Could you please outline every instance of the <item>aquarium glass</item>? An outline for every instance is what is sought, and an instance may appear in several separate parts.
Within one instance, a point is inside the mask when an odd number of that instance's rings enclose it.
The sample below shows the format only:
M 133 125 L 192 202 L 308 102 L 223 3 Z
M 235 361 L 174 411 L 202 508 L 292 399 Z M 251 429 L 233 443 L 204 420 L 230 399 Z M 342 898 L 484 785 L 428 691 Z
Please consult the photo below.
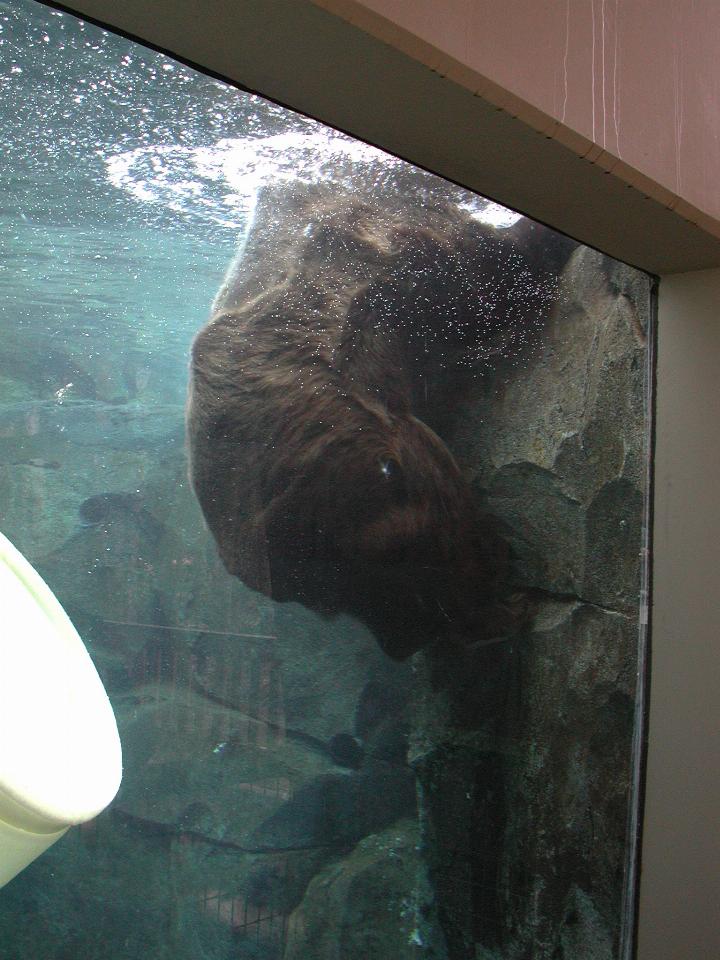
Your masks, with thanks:
M 33 0 L 0 0 L 0 331 L 0 529 L 35 566 L 62 603 L 86 644 L 114 707 L 125 757 L 122 787 L 107 811 L 73 829 L 0 891 L 0 954 L 4 960 L 522 960 L 612 960 L 631 951 L 643 706 L 653 285 L 649 276 L 358 141 Z

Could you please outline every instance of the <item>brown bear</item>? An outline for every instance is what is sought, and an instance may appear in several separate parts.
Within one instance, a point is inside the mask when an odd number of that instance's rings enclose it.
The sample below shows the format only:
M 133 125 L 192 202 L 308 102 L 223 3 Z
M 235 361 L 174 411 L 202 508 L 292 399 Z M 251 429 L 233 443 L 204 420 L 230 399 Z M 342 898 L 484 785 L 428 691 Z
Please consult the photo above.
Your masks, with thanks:
M 488 640 L 508 632 L 510 615 L 502 595 L 505 550 L 476 508 L 473 495 L 446 443 L 423 421 L 439 393 L 436 374 L 451 385 L 458 364 L 472 367 L 505 350 L 542 320 L 552 299 L 553 283 L 508 239 L 453 203 L 433 199 L 380 201 L 339 190 L 269 189 L 261 195 L 247 245 L 235 260 L 214 303 L 212 317 L 193 343 L 187 425 L 192 484 L 227 570 L 250 587 L 278 601 L 295 601 L 324 615 L 346 612 L 365 622 L 389 656 L 402 659 L 427 644 L 451 639 Z

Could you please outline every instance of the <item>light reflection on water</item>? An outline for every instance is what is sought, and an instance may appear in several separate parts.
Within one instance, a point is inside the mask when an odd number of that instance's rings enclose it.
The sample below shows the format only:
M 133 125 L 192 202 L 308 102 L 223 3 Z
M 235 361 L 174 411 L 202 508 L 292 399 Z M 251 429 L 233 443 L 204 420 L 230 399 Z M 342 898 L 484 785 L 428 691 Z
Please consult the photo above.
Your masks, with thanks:
M 20 216 L 35 222 L 66 224 L 87 218 L 149 226 L 176 227 L 215 239 L 218 227 L 232 234 L 242 230 L 259 186 L 269 179 L 321 182 L 330 178 L 381 190 L 408 166 L 377 150 L 251 94 L 236 90 L 153 51 L 135 47 L 129 54 L 127 40 L 30 1 L 0 0 L 0 94 L 2 101 L 4 179 L 0 180 L 0 219 L 10 208 L 6 190 L 20 203 Z M 458 190 L 456 199 L 500 227 L 512 224 L 517 215 Z M 417 182 L 431 183 L 432 178 L 413 172 Z
M 0 116 L 3 126 L 0 193 L 0 322 L 8 332 L 0 373 L 25 376 L 42 399 L 72 381 L 81 395 L 83 382 L 94 384 L 90 396 L 121 398 L 156 390 L 158 399 L 181 403 L 185 391 L 187 345 L 204 318 L 237 244 L 247 230 L 261 185 L 296 179 L 305 183 L 335 182 L 382 196 L 394 191 L 437 189 L 439 181 L 373 148 L 259 98 L 202 75 L 154 51 L 128 47 L 127 40 L 30 1 L 0 0 Z M 511 225 L 516 214 L 446 184 L 447 196 L 498 226 Z M 40 375 L 28 362 L 40 335 L 53 355 Z M 114 372 L 125 366 L 131 368 L 129 394 Z M 147 370 L 156 371 L 142 390 Z
M 104 157 L 109 182 L 141 202 L 160 204 L 180 214 L 200 216 L 228 229 L 242 230 L 254 206 L 258 190 L 268 182 L 296 181 L 310 184 L 360 181 L 364 189 L 379 192 L 392 188 L 392 178 L 402 174 L 407 165 L 374 147 L 313 124 L 313 132 L 291 131 L 260 137 L 225 138 L 212 145 L 188 148 L 180 145 L 156 144 Z M 457 202 L 474 213 L 480 219 L 498 227 L 508 227 L 518 219 L 518 215 L 501 206 L 457 190 Z M 413 171 L 416 181 L 431 184 L 435 178 Z

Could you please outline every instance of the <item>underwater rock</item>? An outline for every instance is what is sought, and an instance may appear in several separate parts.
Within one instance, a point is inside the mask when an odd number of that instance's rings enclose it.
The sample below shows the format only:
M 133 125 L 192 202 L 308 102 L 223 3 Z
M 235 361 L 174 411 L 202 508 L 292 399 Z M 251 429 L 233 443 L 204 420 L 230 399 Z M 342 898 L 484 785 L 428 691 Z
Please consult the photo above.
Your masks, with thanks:
M 187 421 L 192 483 L 226 568 L 250 587 L 280 601 L 295 601 L 327 616 L 346 611 L 367 625 L 388 655 L 401 660 L 428 643 L 453 638 L 483 639 L 512 632 L 516 618 L 501 598 L 507 553 L 492 526 L 485 522 L 449 448 L 427 423 L 443 405 L 442 390 L 432 375 L 442 369 L 446 383 L 456 370 L 481 365 L 497 354 L 517 352 L 546 322 L 557 286 L 551 271 L 537 266 L 513 245 L 511 231 L 495 231 L 455 205 L 433 202 L 376 205 L 357 196 L 267 189 L 261 196 L 249 240 L 229 272 L 213 306 L 213 317 L 194 341 Z
M 82 502 L 78 509 L 81 525 L 87 527 L 121 521 L 136 525 L 150 541 L 157 541 L 166 533 L 165 527 L 144 505 L 144 499 L 140 493 L 113 492 L 93 495 Z
M 516 945 L 511 957 L 523 955 L 524 945 L 533 942 L 538 957 L 590 956 L 594 953 L 555 953 L 560 929 L 566 941 L 597 942 L 597 956 L 606 956 L 604 947 L 620 934 L 626 859 L 629 855 L 627 831 L 632 772 L 637 619 L 587 604 L 568 602 L 546 610 L 520 649 L 519 669 L 525 691 L 523 703 L 510 727 L 518 754 L 526 760 L 509 767 L 505 778 L 506 814 L 499 889 L 503 923 Z M 575 920 L 568 926 L 563 908 L 579 883 L 587 907 L 574 912 Z
M 225 708 L 171 682 L 138 687 L 119 698 L 116 709 L 124 751 L 126 772 L 115 808 L 137 821 L 162 825 L 169 833 L 188 833 L 211 844 L 220 842 L 241 852 L 257 852 L 261 846 L 252 840 L 253 831 L 285 807 L 289 797 L 306 783 L 333 773 L 330 758 L 270 731 L 262 720 Z
M 565 901 L 565 910 L 558 938 L 559 942 L 554 955 L 559 960 L 574 960 L 579 957 L 585 960 L 612 960 L 616 956 L 613 933 L 594 906 L 592 898 L 578 886 L 573 885 Z
M 449 960 L 436 917 L 433 892 L 418 847 L 419 838 L 417 825 L 413 821 L 403 820 L 382 832 L 367 837 L 346 857 L 328 866 L 312 881 L 302 902 L 288 920 L 288 938 L 283 960 L 335 960 L 340 956 L 345 960 L 416 960 L 421 957 L 431 960 Z
M 287 729 L 303 733 L 325 748 L 331 737 L 345 729 L 363 739 L 363 735 L 351 729 L 354 711 L 367 677 L 378 673 L 384 657 L 367 630 L 349 617 L 330 622 L 297 605 L 277 607 L 261 596 L 246 589 L 240 582 L 227 578 L 227 583 L 238 596 L 238 603 L 228 607 L 226 622 L 217 626 L 228 633 L 222 636 L 220 629 L 199 635 L 193 643 L 193 686 L 215 701 L 251 714 L 260 710 L 265 716 L 282 722 Z M 216 560 L 216 576 L 222 576 L 220 565 Z M 342 645 L 335 642 L 339 632 L 342 637 Z M 215 550 L 207 551 L 215 561 Z M 207 604 L 213 602 L 209 590 Z
M 501 358 L 457 414 L 450 438 L 458 459 L 473 466 L 475 490 L 500 524 L 517 561 L 514 567 L 518 585 L 555 594 L 564 593 L 582 596 L 612 608 L 619 603 L 627 613 L 637 599 L 640 501 L 646 487 L 647 457 L 645 405 L 647 393 L 646 352 L 650 289 L 648 278 L 587 248 L 579 248 L 564 271 L 556 310 L 546 327 L 539 350 L 518 368 L 503 363 Z
M 605 485 L 591 503 L 587 511 L 587 539 L 591 546 L 585 567 L 582 595 L 590 601 L 630 615 L 636 613 L 640 596 L 640 569 L 637 556 L 638 546 L 641 542 L 644 515 L 642 489 L 628 479 L 622 477 Z
M 142 489 L 147 510 L 159 520 L 168 521 L 174 533 L 191 525 L 203 534 L 202 519 L 195 499 L 186 495 L 183 513 L 158 513 L 156 494 L 162 503 L 174 504 L 180 500 L 174 483 L 187 485 L 184 452 L 182 407 L 158 406 L 154 408 L 136 404 L 118 406 L 97 402 L 67 399 L 18 402 L 0 405 L 0 500 L 3 506 L 3 531 L 34 562 L 57 550 L 78 531 L 78 505 L 108 488 L 109 476 L 116 491 Z M 97 606 L 103 606 L 102 590 L 98 590 Z
M 575 499 L 567 495 L 554 472 L 531 462 L 521 461 L 504 464 L 497 470 L 487 491 L 487 500 L 492 509 L 502 516 L 513 545 L 514 570 L 519 582 L 530 588 L 534 587 L 561 594 L 579 592 L 586 548 L 585 527 L 585 512 Z M 550 542 L 562 542 L 563 550 L 548 551 L 545 546 Z
M 415 779 L 408 766 L 364 758 L 361 769 L 339 773 L 328 753 L 287 736 L 267 723 L 216 703 L 171 682 L 133 689 L 115 700 L 118 723 L 124 747 L 126 776 L 113 809 L 116 817 L 137 835 L 180 845 L 178 856 L 185 872 L 203 882 L 208 873 L 223 880 L 229 890 L 255 911 L 288 913 L 298 905 L 310 881 L 338 853 L 347 849 L 367 834 L 415 811 Z
M 460 460 L 473 466 L 476 495 L 497 518 L 514 554 L 517 583 L 532 600 L 533 622 L 516 638 L 446 664 L 424 650 L 414 660 L 417 676 L 411 712 L 410 761 L 417 775 L 424 850 L 438 901 L 438 913 L 453 960 L 495 956 L 510 960 L 583 960 L 616 956 L 623 918 L 625 886 L 633 839 L 626 832 L 632 799 L 632 765 L 640 631 L 643 505 L 647 492 L 647 323 L 650 316 L 650 279 L 581 247 L 566 267 L 557 309 L 546 327 L 540 348 L 518 368 L 501 362 L 472 388 L 472 399 L 459 410 L 447 436 Z
M 363 686 L 357 701 L 354 712 L 354 728 L 356 736 L 365 741 L 371 738 L 378 729 L 382 729 L 387 722 L 397 725 L 398 718 L 403 716 L 407 704 L 411 682 L 411 675 L 406 668 L 385 661 L 374 673 Z
M 137 402 L 119 405 L 87 400 L 64 399 L 60 400 L 41 400 L 13 403 L 0 408 L 0 457 L 14 460 L 39 458 L 64 462 L 69 448 L 81 448 L 84 456 L 88 448 L 105 452 L 113 450 L 140 451 L 156 459 L 174 451 L 183 452 L 183 408 L 178 405 L 165 404 L 149 407 Z
M 327 749 L 331 759 L 338 765 L 350 769 L 356 769 L 360 767 L 364 758 L 364 749 L 361 741 L 350 733 L 342 732 L 332 736 L 328 742 Z
M 117 818 L 110 809 L 89 824 L 73 829 L 25 871 L 21 882 L 4 887 L 0 924 L 3 960 L 75 960 L 158 957 L 170 954 L 174 960 L 222 960 L 232 954 L 231 931 L 205 924 L 198 906 L 202 887 L 196 883 L 197 896 L 178 899 L 176 883 L 189 880 L 176 857 L 171 859 L 167 836 L 158 833 L 140 832 Z M 174 934 L 179 926 L 181 930 L 177 942 Z
M 77 510 L 82 524 L 88 526 L 98 523 L 107 522 L 119 516 L 138 516 L 144 508 L 142 497 L 137 493 L 104 493 L 91 496 L 82 502 Z
M 57 460 L 50 460 L 39 458 L 29 458 L 31 459 L 13 461 L 10 466 L 26 466 L 33 467 L 37 469 L 50 469 L 54 470 L 62 468 L 62 463 Z
M 415 811 L 415 784 L 413 775 L 409 768 L 384 765 L 357 772 L 324 775 L 305 784 L 274 814 L 254 831 L 250 839 L 251 848 L 258 850 L 294 850 L 328 846 L 342 848 L 357 842 L 364 836 Z

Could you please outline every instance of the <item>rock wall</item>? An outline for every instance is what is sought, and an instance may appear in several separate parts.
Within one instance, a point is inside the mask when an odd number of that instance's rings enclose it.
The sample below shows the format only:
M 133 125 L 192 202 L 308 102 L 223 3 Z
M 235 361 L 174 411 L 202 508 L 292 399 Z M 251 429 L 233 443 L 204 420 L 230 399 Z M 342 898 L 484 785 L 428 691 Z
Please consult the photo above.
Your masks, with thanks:
M 637 687 L 643 664 L 638 662 L 644 509 L 648 458 L 648 324 L 651 313 L 649 279 L 588 249 L 579 249 L 567 267 L 558 308 L 538 350 L 519 365 L 504 364 L 475 386 L 475 395 L 456 424 L 454 447 L 475 478 L 477 494 L 502 524 L 515 552 L 518 585 L 530 599 L 533 623 L 514 641 L 469 653 L 451 668 L 420 655 L 422 679 L 416 701 L 411 757 L 421 785 L 421 817 L 443 925 L 454 960 L 493 956 L 509 960 L 608 960 L 618 955 L 632 837 L 627 832 L 633 795 L 631 766 Z

